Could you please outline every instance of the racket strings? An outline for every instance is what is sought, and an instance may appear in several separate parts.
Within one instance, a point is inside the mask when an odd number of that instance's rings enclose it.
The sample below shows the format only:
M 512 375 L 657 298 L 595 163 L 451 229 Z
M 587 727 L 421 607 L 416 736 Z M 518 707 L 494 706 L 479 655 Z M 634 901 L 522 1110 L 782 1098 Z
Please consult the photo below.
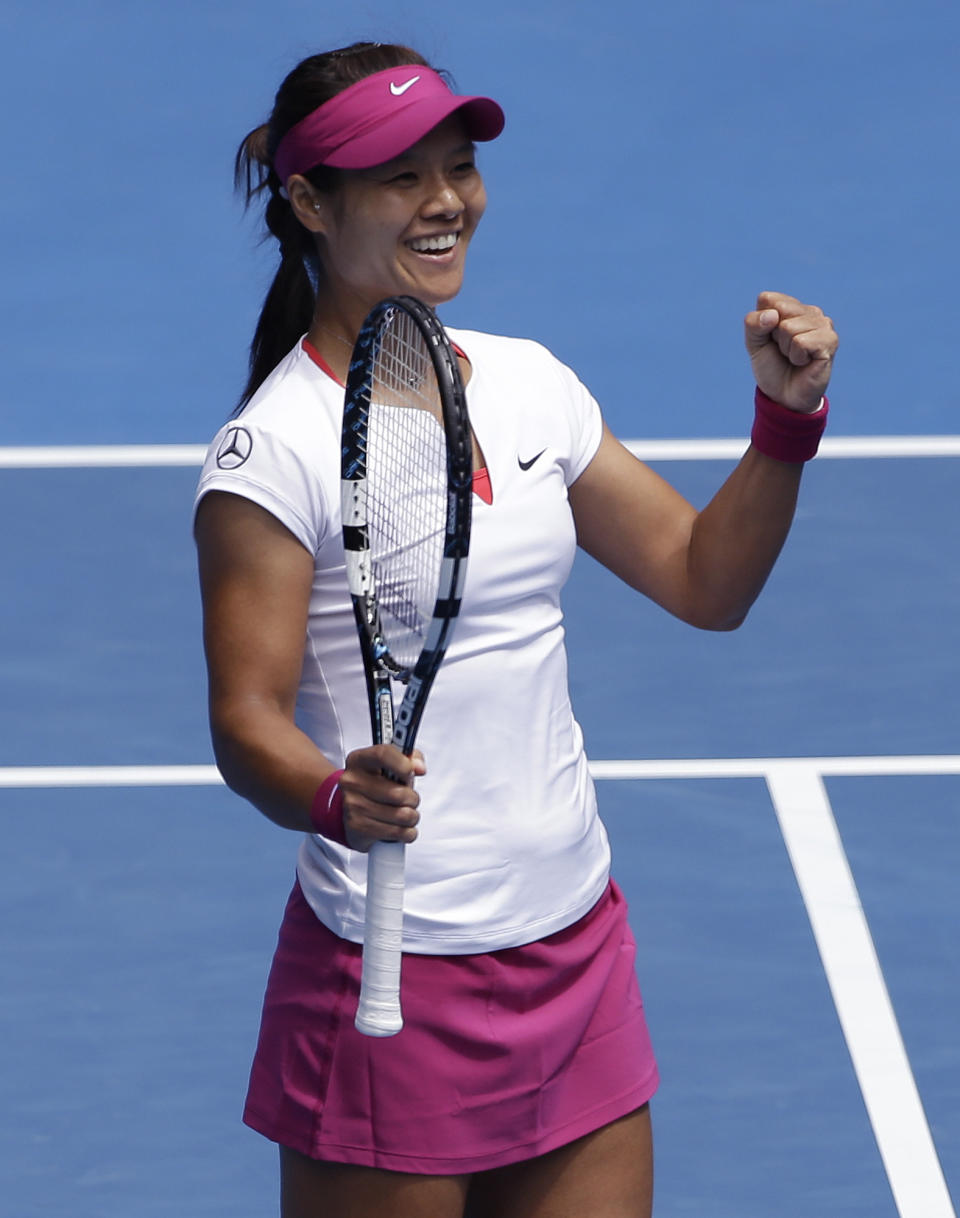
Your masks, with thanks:
M 418 327 L 405 313 L 397 313 L 382 335 L 374 367 L 367 443 L 369 539 L 383 640 L 393 665 L 402 670 L 411 670 L 422 650 L 433 615 L 441 573 L 447 506 L 446 442 L 441 421 L 440 396 L 431 356 Z

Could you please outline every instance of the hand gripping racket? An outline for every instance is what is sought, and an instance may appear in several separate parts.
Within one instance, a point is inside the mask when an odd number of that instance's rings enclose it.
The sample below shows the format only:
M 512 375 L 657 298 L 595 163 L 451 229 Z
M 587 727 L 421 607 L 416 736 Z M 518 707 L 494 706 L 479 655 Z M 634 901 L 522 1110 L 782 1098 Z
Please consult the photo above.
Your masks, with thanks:
M 347 380 L 342 430 L 341 500 L 346 570 L 362 650 L 374 743 L 392 743 L 410 755 L 424 707 L 456 622 L 466 571 L 471 515 L 472 443 L 463 385 L 456 356 L 432 309 L 410 296 L 386 299 L 371 311 L 357 337 Z M 377 842 L 369 852 L 362 976 L 356 1027 L 366 1035 L 389 1036 L 401 1029 L 400 987 L 405 849 L 403 843 Z M 402 699 L 395 713 L 392 682 L 404 686 Z

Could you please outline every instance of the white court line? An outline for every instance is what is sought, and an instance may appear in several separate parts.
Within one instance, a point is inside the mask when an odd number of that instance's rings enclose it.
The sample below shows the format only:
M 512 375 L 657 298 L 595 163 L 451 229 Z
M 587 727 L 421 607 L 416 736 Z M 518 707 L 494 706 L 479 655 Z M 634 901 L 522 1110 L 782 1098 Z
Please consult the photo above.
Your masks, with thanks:
M 593 761 L 589 765 L 594 779 L 651 779 L 767 777 L 768 773 L 787 762 L 799 764 L 824 776 L 847 776 L 860 777 L 892 775 L 960 774 L 960 755 L 921 755 L 885 756 L 854 756 L 787 758 L 627 760 Z
M 822 776 L 852 776 L 960 774 L 960 755 L 593 761 L 590 773 L 599 780 L 730 778 L 765 778 L 808 915 L 900 1218 L 956 1218 L 853 878 L 823 784 Z M 166 766 L 0 767 L 0 788 L 218 785 L 223 781 L 213 765 Z
M 766 779 L 801 891 L 900 1218 L 956 1218 L 856 887 L 821 777 L 809 763 L 785 761 L 771 767 Z
M 947 457 L 960 455 L 960 436 L 941 435 L 937 436 L 825 436 L 820 445 L 818 454 L 819 458 L 878 458 Z M 747 448 L 748 440 L 735 439 L 623 440 L 624 445 L 636 456 L 645 461 L 676 461 L 722 459 L 739 460 Z
M 215 765 L 175 765 L 171 766 L 86 766 L 12 767 L 0 768 L 0 788 L 126 787 L 151 786 L 191 786 L 220 785 L 223 781 Z
M 111 445 L 98 446 L 0 447 L 0 468 L 26 468 L 33 469 L 56 468 L 149 467 L 172 466 L 201 466 L 207 447 L 200 445 Z
M 783 764 L 795 764 L 825 776 L 854 776 L 960 774 L 960 755 L 909 755 L 793 758 L 625 760 L 591 761 L 591 775 L 598 780 L 725 778 L 765 778 Z M 217 785 L 223 782 L 214 765 L 150 765 L 146 766 L 60 766 L 0 767 L 0 788 L 164 786 Z
M 125 467 L 200 466 L 206 453 L 206 445 L 121 445 L 0 447 L 0 468 L 36 469 Z M 927 436 L 826 436 L 820 445 L 819 455 L 823 458 L 875 458 L 948 457 L 960 455 L 960 436 L 953 435 Z M 622 441 L 636 456 L 648 461 L 739 459 L 747 447 L 747 438 L 628 440 Z

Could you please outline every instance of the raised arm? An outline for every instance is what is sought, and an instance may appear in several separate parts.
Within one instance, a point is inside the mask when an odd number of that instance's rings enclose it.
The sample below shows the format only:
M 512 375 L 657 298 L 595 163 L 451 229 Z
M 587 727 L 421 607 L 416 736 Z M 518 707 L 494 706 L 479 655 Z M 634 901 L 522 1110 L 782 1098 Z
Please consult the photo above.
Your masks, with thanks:
M 569 491 L 581 546 L 625 581 L 680 618 L 703 629 L 728 630 L 739 626 L 760 592 L 786 539 L 793 518 L 803 462 L 778 460 L 752 446 L 708 505 L 699 512 L 605 430 L 597 456 Z M 837 340 L 831 321 L 820 310 L 779 293 L 761 293 L 756 308 L 745 317 L 745 338 L 758 388 L 771 400 L 799 414 L 817 412 L 828 383 Z
M 204 615 L 204 641 L 208 666 L 211 733 L 217 763 L 227 784 L 280 826 L 304 832 L 314 832 L 311 810 L 316 791 L 336 767 L 294 723 L 294 712 L 301 671 L 314 566 L 312 557 L 276 517 L 249 500 L 222 492 L 211 492 L 200 502 L 195 527 Z M 418 798 L 412 787 L 383 776 L 386 765 L 401 781 L 423 771 L 422 758 L 408 759 L 391 746 L 368 747 L 350 753 L 340 785 L 344 802 L 344 827 L 349 845 L 365 851 L 372 840 L 414 840 Z

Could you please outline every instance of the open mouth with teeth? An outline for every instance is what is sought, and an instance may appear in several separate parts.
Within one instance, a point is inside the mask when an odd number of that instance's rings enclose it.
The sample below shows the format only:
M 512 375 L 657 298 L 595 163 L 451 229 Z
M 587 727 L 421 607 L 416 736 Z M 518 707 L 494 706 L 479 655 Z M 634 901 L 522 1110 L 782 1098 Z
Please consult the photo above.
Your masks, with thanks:
M 411 240 L 407 244 L 414 252 L 431 255 L 439 255 L 449 252 L 457 243 L 459 239 L 459 233 L 450 233 L 445 235 L 427 237 Z

